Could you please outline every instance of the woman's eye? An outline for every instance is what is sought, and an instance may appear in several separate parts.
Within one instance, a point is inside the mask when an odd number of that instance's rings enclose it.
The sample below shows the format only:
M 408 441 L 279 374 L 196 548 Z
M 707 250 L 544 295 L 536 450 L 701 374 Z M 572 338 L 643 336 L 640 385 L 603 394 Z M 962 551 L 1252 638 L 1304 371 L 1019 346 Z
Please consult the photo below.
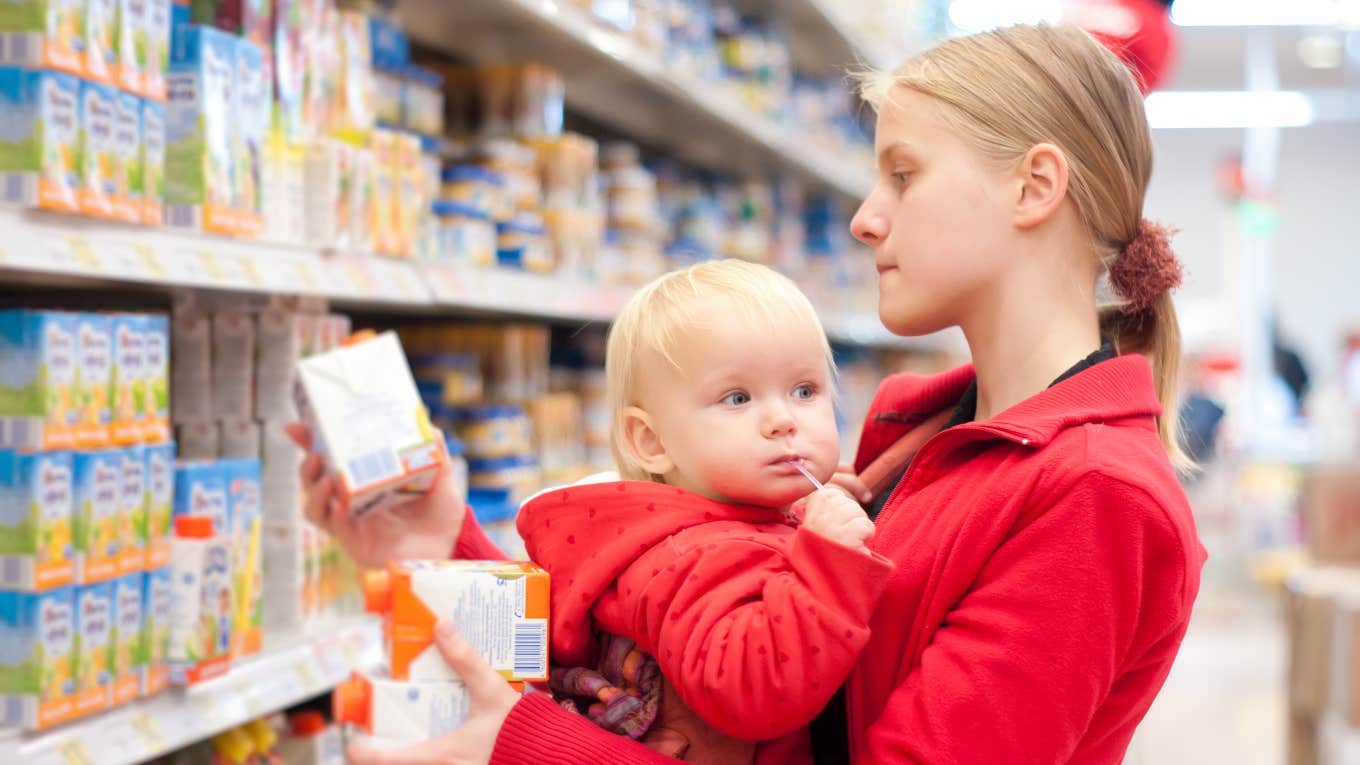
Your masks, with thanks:
M 803 384 L 795 388 L 793 394 L 795 398 L 802 399 L 810 399 L 814 397 L 816 393 L 816 387 L 811 384 Z
M 722 399 L 722 403 L 734 406 L 740 406 L 750 402 L 750 397 L 745 391 L 736 391 L 729 394 Z

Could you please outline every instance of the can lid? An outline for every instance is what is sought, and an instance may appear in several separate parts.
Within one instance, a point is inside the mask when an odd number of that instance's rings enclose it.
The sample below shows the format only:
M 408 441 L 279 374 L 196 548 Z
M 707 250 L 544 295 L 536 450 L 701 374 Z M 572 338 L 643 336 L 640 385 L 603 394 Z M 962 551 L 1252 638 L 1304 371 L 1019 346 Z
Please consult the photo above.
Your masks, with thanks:
M 333 717 L 337 722 L 353 724 L 371 732 L 371 719 L 370 715 L 371 699 L 371 686 L 366 679 L 358 673 L 353 673 L 349 678 L 336 686 L 333 692 Z
M 202 515 L 180 515 L 175 518 L 174 531 L 176 536 L 181 538 L 202 539 L 214 537 L 214 527 L 213 520 L 210 516 Z
M 291 735 L 309 737 L 323 732 L 326 728 L 327 724 L 322 714 L 316 710 L 304 710 L 289 716 Z
M 391 574 L 384 569 L 365 570 L 363 577 L 363 591 L 364 607 L 366 612 L 384 614 L 391 609 Z

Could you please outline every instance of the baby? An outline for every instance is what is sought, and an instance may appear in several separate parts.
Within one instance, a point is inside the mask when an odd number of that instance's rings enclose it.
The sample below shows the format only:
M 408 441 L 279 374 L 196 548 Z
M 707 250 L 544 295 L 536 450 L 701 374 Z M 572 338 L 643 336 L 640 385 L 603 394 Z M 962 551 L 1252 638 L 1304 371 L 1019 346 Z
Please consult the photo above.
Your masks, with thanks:
M 608 343 L 607 371 L 613 418 L 612 446 L 622 481 L 581 484 L 539 495 L 525 504 L 517 523 L 532 558 L 552 573 L 552 684 L 558 696 L 580 699 L 595 722 L 687 761 L 707 763 L 810 763 L 806 727 L 843 683 L 869 635 L 867 624 L 890 571 L 890 562 L 866 549 L 874 526 L 854 500 L 835 488 L 815 492 L 804 471 L 824 482 L 836 471 L 839 449 L 833 406 L 833 366 L 829 344 L 810 303 L 791 281 L 762 266 L 736 261 L 707 262 L 663 277 L 637 292 L 617 317 Z M 801 523 L 787 510 L 807 497 Z

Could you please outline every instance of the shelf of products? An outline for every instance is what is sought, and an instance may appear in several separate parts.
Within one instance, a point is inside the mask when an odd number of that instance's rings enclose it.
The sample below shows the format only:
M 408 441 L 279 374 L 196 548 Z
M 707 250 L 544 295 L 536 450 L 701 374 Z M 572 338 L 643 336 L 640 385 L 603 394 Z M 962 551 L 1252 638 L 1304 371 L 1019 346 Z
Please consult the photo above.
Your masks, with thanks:
M 794 62 L 808 69 L 836 72 L 843 71 L 849 66 L 861 65 L 882 68 L 891 67 L 908 54 L 909 50 L 891 50 L 886 41 L 870 39 L 845 19 L 846 10 L 837 10 L 839 5 L 848 5 L 851 13 L 861 14 L 867 10 L 863 3 L 835 4 L 828 0 L 786 0 L 777 4 L 780 14 L 790 22 Z M 758 5 L 752 1 L 741 7 Z
M 233 667 L 229 674 L 188 689 L 172 689 L 44 733 L 13 735 L 0 739 L 0 755 L 7 761 L 38 765 L 115 765 L 140 762 L 183 747 L 222 731 L 330 690 L 356 669 L 371 669 L 381 663 L 381 631 L 376 620 L 355 618 L 307 635 L 282 635 L 267 643 L 263 653 Z
M 868 152 L 857 148 L 834 152 L 816 146 L 811 139 L 794 128 L 755 114 L 741 100 L 737 85 L 705 79 L 667 60 L 646 44 L 636 36 L 608 27 L 582 8 L 564 0 L 468 0 L 456 3 L 409 1 L 398 3 L 397 11 L 413 39 L 425 45 L 479 61 L 504 60 L 531 50 L 535 59 L 561 71 L 566 79 L 565 99 L 569 107 L 677 157 L 715 171 L 757 173 L 773 169 L 788 172 L 812 184 L 855 200 L 867 194 L 874 181 Z M 496 30 L 499 34 L 469 34 L 457 32 L 470 26 Z

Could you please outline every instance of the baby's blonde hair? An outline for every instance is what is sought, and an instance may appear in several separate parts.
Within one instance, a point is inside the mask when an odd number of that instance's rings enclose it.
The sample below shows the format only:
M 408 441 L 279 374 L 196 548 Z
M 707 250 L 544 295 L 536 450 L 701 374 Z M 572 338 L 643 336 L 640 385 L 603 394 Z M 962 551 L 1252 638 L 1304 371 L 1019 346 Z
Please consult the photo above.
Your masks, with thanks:
M 792 324 L 805 321 L 818 329 L 828 367 L 834 372 L 831 348 L 811 302 L 791 280 L 767 267 L 739 260 L 722 260 L 701 263 L 660 277 L 639 290 L 626 303 L 613 323 L 609 336 L 606 361 L 608 395 L 611 418 L 611 450 L 622 480 L 660 481 L 639 466 L 625 445 L 626 408 L 639 405 L 639 369 L 652 353 L 680 371 L 673 357 L 686 329 L 707 318 L 701 312 L 713 309 L 712 298 L 727 299 L 735 310 L 733 321 L 760 322 L 776 333 L 786 330 Z
M 1051 143 L 1061 148 L 1070 164 L 1068 194 L 1089 231 L 1095 256 L 1107 271 L 1138 232 L 1154 154 L 1141 93 L 1129 68 L 1086 32 L 1074 26 L 1020 25 L 947 40 L 917 55 L 890 72 L 865 72 L 858 75 L 860 94 L 877 109 L 890 100 L 893 88 L 904 87 L 941 101 L 945 119 L 990 160 L 1004 166 L 1018 161 L 1037 143 Z M 1191 464 L 1181 445 L 1177 400 L 1177 381 L 1180 359 L 1180 331 L 1170 294 L 1161 296 L 1150 312 L 1131 315 L 1119 310 L 1119 305 L 1104 306 L 1101 311 L 1102 332 L 1112 337 L 1120 353 L 1139 352 L 1150 358 L 1164 414 L 1157 419 L 1160 437 L 1174 464 L 1184 469 Z

